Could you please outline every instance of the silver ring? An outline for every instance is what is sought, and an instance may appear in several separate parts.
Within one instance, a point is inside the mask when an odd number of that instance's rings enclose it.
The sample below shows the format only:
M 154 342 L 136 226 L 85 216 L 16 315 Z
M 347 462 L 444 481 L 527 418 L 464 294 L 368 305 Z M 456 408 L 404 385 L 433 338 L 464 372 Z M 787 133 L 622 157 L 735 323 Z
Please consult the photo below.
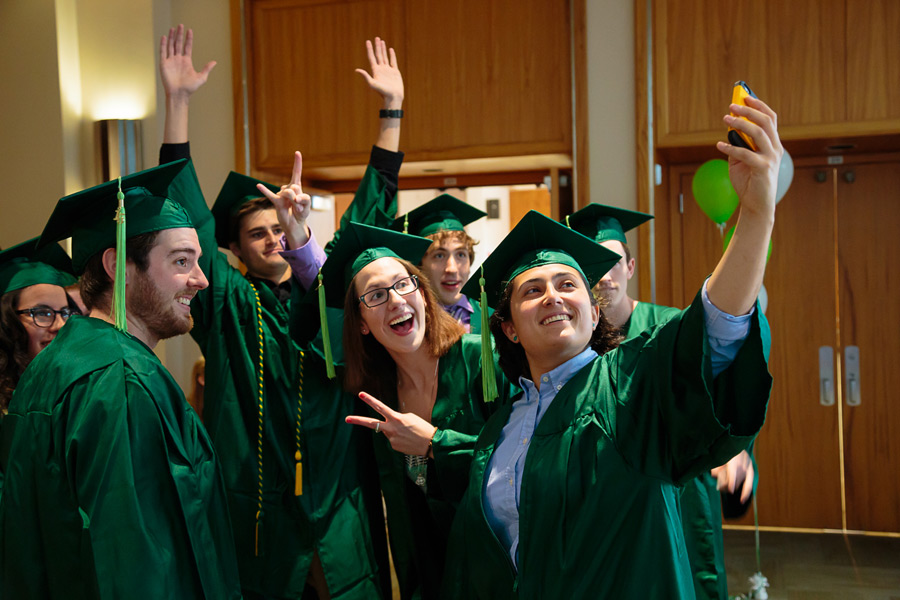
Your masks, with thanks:
M 380 432 L 380 428 L 381 422 L 376 422 L 375 431 L 375 433 L 379 433 Z

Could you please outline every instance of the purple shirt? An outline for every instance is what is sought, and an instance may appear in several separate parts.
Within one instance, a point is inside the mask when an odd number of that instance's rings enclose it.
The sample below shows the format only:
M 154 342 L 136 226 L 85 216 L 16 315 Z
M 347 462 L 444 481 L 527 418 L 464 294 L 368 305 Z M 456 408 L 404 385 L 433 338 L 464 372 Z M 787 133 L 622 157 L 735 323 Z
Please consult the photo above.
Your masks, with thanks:
M 316 241 L 313 231 L 309 228 L 309 238 L 306 244 L 296 249 L 287 249 L 286 239 L 282 236 L 282 246 L 286 249 L 279 253 L 290 266 L 294 279 L 302 285 L 304 289 L 309 290 L 315 282 L 319 270 L 326 260 L 325 252 Z
M 471 317 L 474 312 L 474 310 L 467 296 L 461 295 L 458 301 L 452 305 L 447 306 L 443 306 L 444 310 L 450 314 L 457 322 L 464 326 L 467 333 L 470 332 L 470 325 Z

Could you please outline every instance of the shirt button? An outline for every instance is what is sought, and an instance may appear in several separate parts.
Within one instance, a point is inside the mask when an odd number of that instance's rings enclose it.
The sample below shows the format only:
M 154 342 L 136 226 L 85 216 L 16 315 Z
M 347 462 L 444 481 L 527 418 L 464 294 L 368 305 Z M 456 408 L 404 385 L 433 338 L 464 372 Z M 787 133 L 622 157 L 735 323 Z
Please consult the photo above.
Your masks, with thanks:
M 514 485 L 514 481 L 511 477 L 509 480 L 509 485 L 512 486 Z
M 528 439 L 526 436 L 522 441 L 523 445 L 527 445 L 528 441 Z
M 562 385 L 557 385 L 556 387 L 557 391 L 561 390 Z
M 542 379 L 542 381 L 546 383 L 547 382 L 549 381 L 549 378 L 546 376 L 545 375 Z

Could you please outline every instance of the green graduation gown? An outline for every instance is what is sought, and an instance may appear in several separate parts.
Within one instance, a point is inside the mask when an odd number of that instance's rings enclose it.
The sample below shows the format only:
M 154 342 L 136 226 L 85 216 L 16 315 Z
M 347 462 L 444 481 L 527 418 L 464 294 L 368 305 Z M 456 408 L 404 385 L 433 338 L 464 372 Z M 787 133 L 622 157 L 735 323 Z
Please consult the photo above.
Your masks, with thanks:
M 0 505 L 0 558 L 3 597 L 8 599 L 55 598 L 70 600 L 107 598 L 160 599 L 241 598 L 237 568 L 220 465 L 208 435 L 173 378 L 149 348 L 135 338 L 98 319 L 75 316 L 25 371 L 3 423 L 3 461 L 6 465 L 6 486 Z
M 474 445 L 480 431 L 490 415 L 509 398 L 510 387 L 500 369 L 496 368 L 499 397 L 492 403 L 482 402 L 481 355 L 481 337 L 467 334 L 462 336 L 439 361 L 438 381 L 431 422 L 438 430 L 433 440 L 434 459 L 428 461 L 425 493 L 407 476 L 403 454 L 392 449 L 385 435 L 374 435 L 375 450 L 386 507 L 391 551 L 403 600 L 439 598 L 442 587 L 443 570 L 450 527 L 467 484 Z M 396 396 L 381 399 L 397 411 L 397 400 Z
M 702 303 L 698 296 L 693 305 L 659 328 L 628 341 L 582 368 L 558 393 L 534 433 L 526 459 L 520 497 L 518 572 L 485 518 L 482 492 L 490 456 L 510 413 L 510 403 L 501 408 L 486 425 L 476 444 L 468 489 L 454 524 L 446 581 L 447 597 L 472 599 L 611 598 L 690 598 L 694 592 L 684 544 L 678 505 L 679 486 L 745 449 L 763 424 L 771 383 L 766 364 L 770 337 L 767 323 L 757 310 L 750 333 L 732 365 L 713 380 Z
M 724 543 L 722 531 L 722 507 L 716 480 L 709 472 L 704 472 L 694 479 L 685 483 L 680 498 L 683 532 L 694 584 L 695 593 L 698 600 L 728 600 L 727 578 L 724 559 Z M 675 308 L 639 302 L 625 326 L 625 339 L 630 339 L 664 322 L 681 311 Z
M 339 379 L 327 380 L 323 359 L 316 349 L 294 342 L 289 334 L 290 303 L 281 303 L 266 285 L 252 284 L 218 251 L 208 208 L 197 207 L 207 213 L 198 232 L 203 250 L 201 265 L 210 283 L 191 303 L 195 324 L 192 334 L 206 356 L 206 381 L 204 419 L 222 463 L 233 527 L 242 588 L 260 594 L 283 598 L 302 596 L 313 555 L 318 552 L 332 599 L 381 598 L 391 590 L 387 572 L 380 574 L 378 540 L 384 546 L 383 517 L 371 522 L 369 509 L 375 500 L 361 481 L 368 476 L 363 466 L 371 453 L 371 438 L 344 422 L 344 416 L 355 412 L 356 398 L 342 391 Z M 385 183 L 378 171 L 370 166 L 342 223 L 350 219 L 383 227 L 390 223 L 396 207 L 383 207 Z M 302 495 L 295 495 L 297 438 L 302 456 Z M 330 336 L 339 354 L 339 336 Z M 262 493 L 262 511 L 258 506 L 260 489 Z

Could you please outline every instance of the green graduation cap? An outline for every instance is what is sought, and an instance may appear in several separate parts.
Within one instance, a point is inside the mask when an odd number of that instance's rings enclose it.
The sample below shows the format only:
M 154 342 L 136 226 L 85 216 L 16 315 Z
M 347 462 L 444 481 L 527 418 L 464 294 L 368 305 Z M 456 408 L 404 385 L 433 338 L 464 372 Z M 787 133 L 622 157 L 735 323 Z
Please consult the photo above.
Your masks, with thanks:
M 206 206 L 191 161 L 185 159 L 135 173 L 62 198 L 57 204 L 38 242 L 38 249 L 71 236 L 74 272 L 81 273 L 91 257 L 108 248 L 116 247 L 118 256 L 125 256 L 125 240 L 143 234 L 168 229 L 201 226 Z M 117 328 L 125 331 L 124 292 L 125 260 L 117 261 L 117 269 L 113 297 L 113 309 Z
M 620 255 L 601 246 L 589 238 L 533 210 L 528 212 L 483 263 L 482 267 L 487 305 L 495 309 L 507 284 L 519 274 L 529 269 L 548 264 L 565 264 L 582 273 L 592 287 L 620 259 Z M 462 289 L 462 293 L 471 297 L 479 292 L 479 276 L 472 276 Z
M 37 284 L 49 284 L 65 287 L 76 282 L 71 260 L 63 249 L 57 244 L 51 244 L 38 251 L 37 246 L 38 238 L 34 238 L 0 252 L 0 295 Z
M 584 208 L 571 214 L 565 219 L 565 223 L 574 230 L 592 239 L 598 243 L 613 240 L 626 244 L 625 232 L 635 228 L 654 217 L 645 213 L 594 203 L 592 203 Z
M 279 187 L 257 179 L 232 171 L 226 179 L 211 210 L 216 222 L 215 235 L 219 247 L 228 248 L 230 234 L 229 229 L 232 218 L 240 209 L 243 205 L 262 196 L 258 189 L 256 184 L 262 184 L 275 194 L 279 193 Z
M 443 194 L 396 219 L 389 227 L 393 230 L 424 237 L 442 231 L 464 231 L 464 226 L 486 216 L 486 213 L 448 194 Z

